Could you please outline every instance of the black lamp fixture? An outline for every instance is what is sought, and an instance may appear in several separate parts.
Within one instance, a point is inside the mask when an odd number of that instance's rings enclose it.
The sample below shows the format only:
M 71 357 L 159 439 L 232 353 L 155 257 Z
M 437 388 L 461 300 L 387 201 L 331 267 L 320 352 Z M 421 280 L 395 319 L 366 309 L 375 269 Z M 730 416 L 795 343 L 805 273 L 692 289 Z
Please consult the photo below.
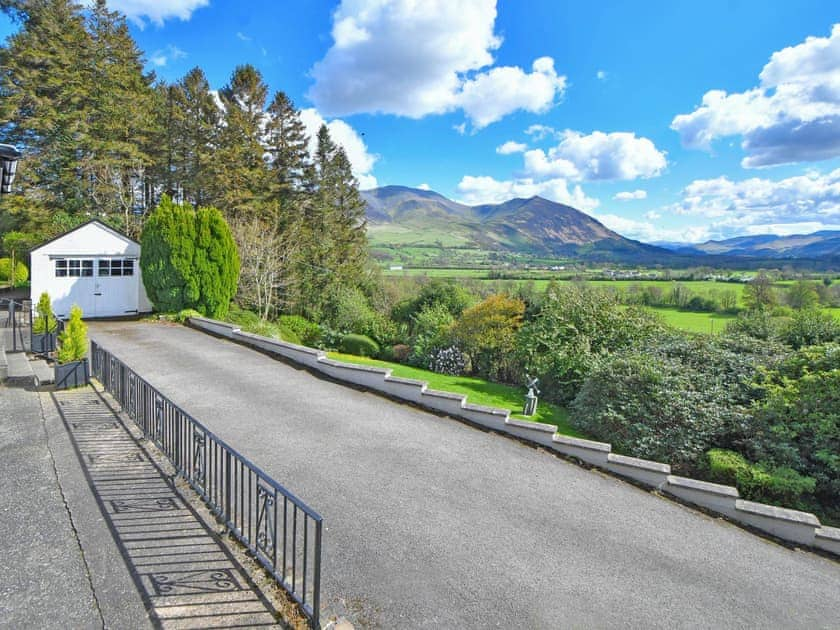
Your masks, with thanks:
M 11 187 L 16 173 L 17 163 L 22 154 L 16 147 L 6 144 L 0 144 L 0 194 L 6 194 L 11 192 Z

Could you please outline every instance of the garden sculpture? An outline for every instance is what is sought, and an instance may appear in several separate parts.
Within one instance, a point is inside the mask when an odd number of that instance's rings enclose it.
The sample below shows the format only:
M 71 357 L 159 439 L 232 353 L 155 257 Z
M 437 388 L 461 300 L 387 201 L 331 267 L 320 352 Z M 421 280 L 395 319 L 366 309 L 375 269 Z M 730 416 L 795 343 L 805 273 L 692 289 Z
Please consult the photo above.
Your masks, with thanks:
M 523 413 L 526 416 L 532 416 L 535 414 L 538 402 L 538 395 L 541 393 L 537 386 L 539 382 L 539 378 L 531 378 L 530 375 L 526 374 L 526 385 L 528 391 L 525 397 L 525 403 Z

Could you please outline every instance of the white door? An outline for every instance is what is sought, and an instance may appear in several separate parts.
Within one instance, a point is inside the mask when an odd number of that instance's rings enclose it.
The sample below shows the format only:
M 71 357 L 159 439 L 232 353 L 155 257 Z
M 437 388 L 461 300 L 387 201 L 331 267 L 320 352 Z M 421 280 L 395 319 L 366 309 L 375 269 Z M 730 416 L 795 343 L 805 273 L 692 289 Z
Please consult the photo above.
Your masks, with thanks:
M 98 260 L 96 280 L 93 294 L 95 303 L 94 310 L 96 317 L 112 317 L 129 315 L 138 312 L 138 300 L 136 268 L 136 261 L 129 258 L 116 258 L 106 259 L 102 258 Z

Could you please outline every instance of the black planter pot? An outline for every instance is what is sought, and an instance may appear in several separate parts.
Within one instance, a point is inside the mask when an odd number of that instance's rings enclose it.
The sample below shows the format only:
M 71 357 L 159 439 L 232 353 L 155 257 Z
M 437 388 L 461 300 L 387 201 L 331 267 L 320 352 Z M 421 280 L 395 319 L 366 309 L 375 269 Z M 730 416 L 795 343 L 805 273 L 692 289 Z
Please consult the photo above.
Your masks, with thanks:
M 89 376 L 88 361 L 86 358 L 79 361 L 70 362 L 62 364 L 56 363 L 54 369 L 54 377 L 55 389 L 67 389 L 87 385 L 89 381 Z
M 45 355 L 56 350 L 57 340 L 57 333 L 53 332 L 48 333 L 32 333 L 31 338 L 31 351 L 36 354 L 43 354 Z

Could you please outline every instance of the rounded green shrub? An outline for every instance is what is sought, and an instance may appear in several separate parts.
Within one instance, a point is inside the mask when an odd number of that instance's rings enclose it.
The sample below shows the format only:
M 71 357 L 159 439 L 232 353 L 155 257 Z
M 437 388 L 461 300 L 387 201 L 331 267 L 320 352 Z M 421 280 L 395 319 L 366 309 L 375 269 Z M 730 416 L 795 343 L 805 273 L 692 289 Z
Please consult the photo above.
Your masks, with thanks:
M 314 323 L 299 315 L 281 315 L 278 320 L 282 330 L 287 330 L 297 337 L 298 341 L 293 343 L 300 343 L 304 345 L 314 347 L 320 341 L 322 334 L 321 328 L 318 324 Z
M 378 344 L 372 339 L 364 335 L 352 334 L 347 334 L 342 338 L 340 348 L 341 352 L 358 356 L 373 357 L 379 354 L 380 348 Z
M 29 278 L 29 270 L 23 262 L 17 261 L 15 264 L 15 275 L 14 279 L 16 286 L 25 283 Z M 11 279 L 11 269 L 12 267 L 10 258 L 0 258 L 0 282 L 9 282 Z

